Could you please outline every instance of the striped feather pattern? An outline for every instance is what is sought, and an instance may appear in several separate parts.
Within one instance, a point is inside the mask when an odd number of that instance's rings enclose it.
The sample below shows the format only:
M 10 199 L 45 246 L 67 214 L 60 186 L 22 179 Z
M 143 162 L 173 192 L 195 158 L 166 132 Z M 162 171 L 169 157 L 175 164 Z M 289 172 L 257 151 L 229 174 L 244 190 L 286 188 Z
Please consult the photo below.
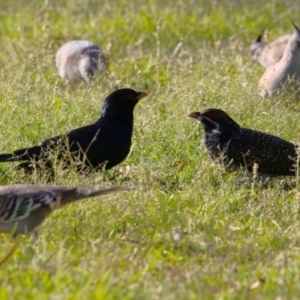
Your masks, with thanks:
M 21 195 L 17 193 L 13 193 L 2 195 L 0 193 L 0 222 L 14 222 L 25 218 L 29 216 L 31 212 L 39 208 L 43 205 L 48 205 L 52 202 L 57 200 L 55 193 L 49 190 L 42 190 L 38 192 L 28 192 Z

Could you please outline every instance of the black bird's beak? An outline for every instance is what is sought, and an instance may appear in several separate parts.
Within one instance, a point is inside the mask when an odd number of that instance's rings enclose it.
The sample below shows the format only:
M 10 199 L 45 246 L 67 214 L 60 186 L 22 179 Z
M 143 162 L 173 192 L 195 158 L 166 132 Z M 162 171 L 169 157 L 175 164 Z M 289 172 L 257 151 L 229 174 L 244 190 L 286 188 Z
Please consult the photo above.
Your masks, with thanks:
M 202 117 L 200 112 L 193 112 L 189 114 L 188 117 L 196 119 L 200 121 L 201 121 Z
M 137 94 L 137 98 L 136 96 L 135 100 L 139 100 L 143 98 L 148 96 L 148 93 L 146 92 L 138 92 Z

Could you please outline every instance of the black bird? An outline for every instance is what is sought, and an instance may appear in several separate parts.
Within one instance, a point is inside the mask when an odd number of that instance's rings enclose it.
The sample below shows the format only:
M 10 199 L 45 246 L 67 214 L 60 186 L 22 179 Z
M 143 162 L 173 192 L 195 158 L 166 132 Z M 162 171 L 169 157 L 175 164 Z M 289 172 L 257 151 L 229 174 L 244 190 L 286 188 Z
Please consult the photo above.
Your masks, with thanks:
M 105 99 L 100 118 L 93 124 L 75 129 L 65 134 L 57 136 L 47 139 L 37 146 L 17 150 L 9 154 L 0 154 L 0 162 L 26 161 L 19 166 L 26 169 L 32 169 L 32 163 L 39 165 L 42 161 L 46 167 L 51 168 L 55 157 L 62 161 L 68 166 L 71 160 L 76 163 L 78 170 L 87 170 L 85 169 L 96 170 L 109 169 L 117 165 L 123 161 L 129 153 L 130 149 L 133 129 L 133 109 L 140 99 L 149 95 L 145 92 L 137 92 L 131 89 L 125 88 L 117 90 L 112 93 Z
M 258 175 L 271 176 L 278 176 L 282 175 L 291 176 L 296 176 L 296 166 L 298 146 L 276 136 L 261 132 L 241 127 L 229 116 L 223 110 L 210 108 L 202 111 L 189 114 L 189 117 L 197 119 L 203 125 L 205 134 L 204 138 L 204 142 L 209 154 L 213 160 L 223 164 L 225 166 L 225 170 L 229 172 L 245 167 L 251 172 L 257 171 Z

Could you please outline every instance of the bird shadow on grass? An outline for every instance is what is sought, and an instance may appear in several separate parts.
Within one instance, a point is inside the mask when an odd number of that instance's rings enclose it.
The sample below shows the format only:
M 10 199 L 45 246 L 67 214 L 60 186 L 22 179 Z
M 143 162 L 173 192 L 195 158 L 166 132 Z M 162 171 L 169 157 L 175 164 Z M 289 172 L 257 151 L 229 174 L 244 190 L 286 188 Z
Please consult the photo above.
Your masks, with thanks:
M 0 258 L 0 267 L 5 264 L 14 253 L 16 250 L 19 244 L 19 239 L 16 239 L 14 244 L 7 253 L 4 257 Z
M 297 87 L 289 87 L 289 84 L 286 84 L 283 88 L 276 92 L 270 97 L 268 99 L 271 103 L 275 105 L 278 104 L 282 107 L 282 106 L 292 111 L 296 112 L 300 112 L 300 85 L 297 85 Z M 290 84 L 294 82 L 292 81 L 291 80 Z
M 105 181 L 107 181 L 112 184 L 122 184 L 127 183 L 131 181 L 131 178 L 126 171 L 124 171 L 121 169 L 113 168 L 112 170 L 106 171 L 105 170 L 101 173 L 104 180 Z
M 281 176 L 275 178 L 264 176 L 257 176 L 245 170 L 240 170 L 242 171 L 237 171 L 227 174 L 227 176 L 231 186 L 234 190 L 243 189 L 249 189 L 258 191 L 265 189 L 278 189 L 286 191 L 290 191 L 296 188 L 297 184 L 294 178 L 290 177 L 288 178 Z

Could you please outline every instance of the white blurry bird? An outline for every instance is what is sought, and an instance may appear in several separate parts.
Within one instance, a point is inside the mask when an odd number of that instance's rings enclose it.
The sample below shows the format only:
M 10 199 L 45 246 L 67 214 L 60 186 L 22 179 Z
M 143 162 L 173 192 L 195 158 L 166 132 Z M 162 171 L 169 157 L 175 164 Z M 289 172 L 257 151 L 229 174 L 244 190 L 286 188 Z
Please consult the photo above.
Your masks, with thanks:
M 263 97 L 270 95 L 279 90 L 285 86 L 297 96 L 299 88 L 300 72 L 300 31 L 298 27 L 293 23 L 295 29 L 294 32 L 285 48 L 282 56 L 280 60 L 276 63 L 270 66 L 266 69 L 259 82 L 258 87 L 258 93 Z
M 40 185 L 13 184 L 15 185 L 0 186 L 0 232 L 11 233 L 15 234 L 31 232 L 54 210 L 58 209 L 69 203 L 85 198 L 106 194 L 117 191 L 131 189 L 124 187 L 91 188 L 85 187 L 68 187 L 62 186 Z
M 252 60 L 260 63 L 264 68 L 268 68 L 271 65 L 277 62 L 281 59 L 284 50 L 288 42 L 292 36 L 293 35 L 285 35 L 278 38 L 270 43 L 267 44 L 267 43 L 263 41 L 263 31 L 256 40 L 251 44 L 250 49 L 250 53 L 252 57 Z
M 77 41 L 71 41 L 65 44 L 57 51 L 56 56 L 56 65 L 60 76 L 67 79 L 68 83 L 72 84 L 78 81 L 82 81 L 89 82 L 90 76 L 94 75 L 96 71 L 102 71 L 107 67 L 108 63 L 106 58 L 101 49 L 95 44 L 91 42 L 83 40 Z

